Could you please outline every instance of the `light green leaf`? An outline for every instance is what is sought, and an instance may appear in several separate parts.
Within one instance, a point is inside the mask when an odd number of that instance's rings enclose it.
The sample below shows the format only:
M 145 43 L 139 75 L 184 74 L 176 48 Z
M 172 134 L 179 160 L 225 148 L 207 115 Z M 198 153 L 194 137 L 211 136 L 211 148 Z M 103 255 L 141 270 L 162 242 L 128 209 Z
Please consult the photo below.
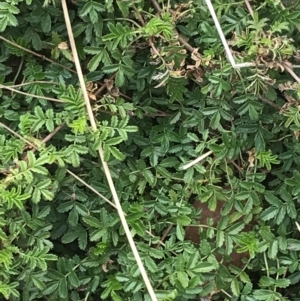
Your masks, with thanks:
M 195 273 L 207 273 L 213 271 L 215 269 L 214 265 L 208 262 L 202 262 L 198 264 L 191 270 Z
M 291 283 L 292 282 L 288 279 L 277 279 L 275 282 L 276 287 L 283 288 L 287 288 Z
M 90 226 L 96 228 L 100 228 L 102 227 L 102 223 L 96 218 L 92 216 L 85 216 L 82 218 L 84 219 L 82 220 Z
M 188 276 L 185 272 L 181 271 L 179 271 L 175 274 L 177 274 L 177 277 L 183 288 L 187 288 L 188 286 L 189 280 Z
M 119 68 L 119 65 L 118 64 L 114 64 L 112 65 L 104 66 L 102 69 L 103 72 L 109 74 L 116 72 Z
M 125 155 L 120 152 L 118 148 L 117 150 L 117 148 L 113 146 L 109 148 L 110 153 L 117 159 L 120 161 L 123 161 L 125 159 Z
M 123 141 L 122 137 L 113 137 L 115 138 L 111 138 L 105 141 L 105 144 L 110 146 L 119 144 Z
M 58 292 L 60 297 L 62 298 L 66 298 L 68 293 L 67 284 L 66 278 L 64 278 L 60 280 L 58 288 Z
M 77 276 L 75 272 L 73 271 L 69 274 L 68 279 L 70 282 L 74 287 L 78 287 L 80 285 L 80 281 Z
M 46 286 L 44 282 L 38 277 L 34 276 L 31 277 L 31 278 L 35 286 L 40 290 L 44 290 Z
M 125 82 L 125 78 L 124 73 L 122 70 L 120 70 L 117 72 L 116 79 L 116 85 L 117 87 L 121 87 L 123 86 Z
M 176 235 L 178 240 L 183 241 L 185 236 L 185 233 L 183 227 L 181 225 L 177 224 L 176 227 Z
M 240 295 L 240 290 L 239 283 L 237 279 L 238 278 L 234 278 L 232 281 L 230 286 L 233 294 L 234 296 L 239 297 Z

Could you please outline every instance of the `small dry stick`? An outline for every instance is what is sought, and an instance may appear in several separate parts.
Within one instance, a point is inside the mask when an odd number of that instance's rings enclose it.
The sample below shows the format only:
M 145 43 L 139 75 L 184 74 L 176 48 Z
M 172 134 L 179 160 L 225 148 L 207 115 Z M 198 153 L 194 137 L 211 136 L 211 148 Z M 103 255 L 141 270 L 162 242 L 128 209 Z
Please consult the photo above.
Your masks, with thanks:
M 95 194 L 99 196 L 109 204 L 116 209 L 117 209 L 116 205 L 109 200 L 104 196 L 101 194 L 95 189 L 79 177 L 75 174 L 69 170 L 67 168 L 67 172 L 73 177 L 84 185 L 89 189 L 95 193 Z
M 50 133 L 42 140 L 42 143 L 46 143 L 47 142 L 61 129 L 65 124 L 65 122 L 64 122 L 58 126 Z
M 300 83 L 300 79 L 299 78 L 294 72 L 290 66 L 286 63 L 283 63 L 283 65 L 286 71 L 288 71 L 289 74 L 299 83 Z
M 255 66 L 255 63 L 244 63 L 236 64 L 226 39 L 219 22 L 212 4 L 210 0 L 205 0 L 205 1 L 207 5 L 214 22 L 216 28 L 218 32 L 220 38 L 224 47 L 227 57 L 233 68 L 239 68 L 244 67 Z
M 97 96 L 107 87 L 106 83 L 105 83 L 93 94 L 96 96 Z M 108 80 L 109 81 L 113 80 L 116 76 L 116 73 L 112 75 Z
M 159 246 L 160 245 L 162 244 L 160 243 L 165 241 L 165 239 L 171 230 L 173 226 L 173 224 L 170 224 L 164 233 L 160 240 L 160 241 L 156 246 L 157 249 Z
M 253 10 L 249 2 L 249 0 L 245 0 L 245 3 L 249 12 L 252 17 L 252 19 L 254 15 Z
M 298 222 L 295 222 L 298 230 L 300 233 L 300 224 L 299 226 Z
M 214 152 L 210 151 L 208 151 L 208 152 L 200 156 L 194 160 L 187 164 L 182 167 L 183 170 L 185 170 L 191 167 L 207 157 Z
M 137 264 L 149 294 L 152 301 L 158 301 L 150 281 L 137 249 L 137 248 L 133 239 L 128 225 L 118 196 L 115 188 L 109 168 L 107 163 L 104 159 L 104 153 L 101 147 L 98 150 L 99 154 L 107 180 L 109 186 L 121 221 L 123 227 Z M 66 25 L 70 43 L 76 68 L 86 107 L 92 128 L 95 131 L 97 131 L 97 126 L 93 112 L 90 102 L 81 68 L 81 66 L 78 55 L 70 21 L 66 0 L 62 0 L 62 6 Z
M 16 93 L 24 95 L 30 97 L 42 99 L 56 102 L 63 103 L 65 102 L 62 100 L 52 98 L 48 97 L 42 96 L 31 94 L 24 92 L 18 90 L 10 87 L 9 86 L 1 85 L 0 83 L 0 89 L 4 89 L 9 90 Z
M 151 0 L 151 1 L 153 5 L 156 10 L 156 11 L 161 12 L 162 11 L 160 7 L 160 6 L 156 0 Z
M 62 123 L 62 124 L 58 126 L 42 140 L 41 143 L 45 143 L 49 141 L 65 124 L 65 122 Z M 28 160 L 27 155 L 23 155 L 22 158 L 22 160 L 26 161 Z M 32 150 L 33 154 L 37 149 L 38 148 L 33 148 Z M 26 142 L 27 144 L 27 140 L 23 140 Z
M 12 130 L 7 126 L 1 122 L 0 121 L 0 126 L 8 131 L 12 134 L 19 138 L 19 139 L 23 141 L 29 145 L 34 149 L 38 149 L 37 148 L 34 144 L 27 140 L 23 137 L 17 133 Z
M 230 294 L 225 291 L 226 290 L 221 289 L 220 291 L 225 294 L 225 295 L 231 299 L 232 297 Z
M 87 187 L 89 189 L 92 191 L 106 202 L 116 209 L 117 209 L 116 205 L 109 200 L 95 189 L 86 182 L 79 177 L 75 174 L 69 170 L 67 168 L 67 172 L 77 180 Z M 163 238 L 158 242 L 158 245 L 166 246 L 165 245 L 163 241 Z M 147 230 L 146 233 L 152 237 L 156 237 L 151 232 Z M 175 255 L 178 255 L 174 252 L 171 252 Z M 126 217 L 127 214 L 123 212 L 123 213 Z
M 15 47 L 20 49 L 24 51 L 34 55 L 42 59 L 57 65 L 73 73 L 76 73 L 76 71 L 50 59 L 46 57 L 45 56 L 30 50 L 19 45 L 1 36 L 0 35 L 0 39 L 14 46 Z
M 13 85 L 8 85 L 4 87 L 15 88 L 20 87 L 28 85 L 37 84 L 44 84 L 55 85 L 59 85 L 59 83 L 48 81 L 35 81 L 31 82 L 27 82 L 19 84 Z
M 280 107 L 276 104 L 274 103 L 270 100 L 259 94 L 258 97 L 259 99 L 273 107 L 277 110 L 280 110 Z
M 139 20 L 143 27 L 144 25 L 145 27 L 145 23 L 141 15 L 141 14 L 136 7 L 134 3 L 133 6 L 135 10 L 135 12 Z
M 166 63 L 165 61 L 155 46 L 153 42 L 151 36 L 148 41 L 150 46 L 154 52 L 161 60 L 166 67 Z
M 237 168 L 240 173 L 242 173 L 243 172 L 243 168 L 242 168 L 237 164 L 233 161 L 235 160 L 230 160 L 231 163 Z

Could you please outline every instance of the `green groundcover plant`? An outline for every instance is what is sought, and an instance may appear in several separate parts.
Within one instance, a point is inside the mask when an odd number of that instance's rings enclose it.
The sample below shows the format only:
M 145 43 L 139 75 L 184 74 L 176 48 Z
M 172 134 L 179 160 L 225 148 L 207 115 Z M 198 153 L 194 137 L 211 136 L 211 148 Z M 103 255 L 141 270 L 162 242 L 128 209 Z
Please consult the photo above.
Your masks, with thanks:
M 300 1 L 275 0 L 253 1 L 215 0 L 213 4 L 233 54 L 238 62 L 253 62 L 253 67 L 233 69 L 229 63 L 205 1 L 77 0 L 68 2 L 68 9 L 91 103 L 98 127 L 96 133 L 91 129 L 74 65 L 60 0 L 2 0 L 0 6 L 0 300 L 115 300 L 150 300 L 115 209 L 109 202 L 112 198 L 97 151 L 102 146 L 131 231 L 155 292 L 159 300 L 232 300 L 251 301 L 300 300 L 300 233 L 298 229 L 300 201 L 300 89 L 299 83 Z M 187 238 L 186 230 L 189 225 L 196 227 L 200 243 Z M 208 154 L 202 161 L 186 169 L 184 165 L 204 154 Z M 221 216 L 216 222 L 205 215 L 208 209 Z M 200 209 L 193 207 L 194 200 L 201 200 Z M 242 261 L 235 261 L 233 253 L 242 255 Z

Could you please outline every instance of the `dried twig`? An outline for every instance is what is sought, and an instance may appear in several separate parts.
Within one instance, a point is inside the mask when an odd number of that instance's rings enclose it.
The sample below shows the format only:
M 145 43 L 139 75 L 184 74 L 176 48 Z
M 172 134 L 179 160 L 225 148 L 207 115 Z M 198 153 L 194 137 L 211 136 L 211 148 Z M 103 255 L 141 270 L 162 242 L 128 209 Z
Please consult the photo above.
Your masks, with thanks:
M 290 65 L 284 62 L 283 65 L 286 71 L 299 83 L 300 83 L 300 79 L 299 78 L 292 69 Z
M 242 63 L 236 64 L 224 34 L 219 22 L 212 4 L 210 0 L 205 0 L 205 1 L 207 5 L 214 22 L 216 28 L 223 45 L 229 61 L 231 63 L 232 67 L 236 69 L 246 67 L 252 66 L 256 66 L 256 64 L 251 62 L 251 63 L 245 62 L 247 63 Z
M 62 124 L 57 127 L 42 140 L 42 143 L 45 143 L 51 140 L 54 135 L 65 125 L 65 122 L 62 123 Z
M 24 95 L 29 97 L 42 99 L 56 102 L 63 103 L 64 103 L 64 101 L 59 99 L 52 98 L 38 95 L 31 94 L 17 90 L 18 89 L 11 88 L 11 87 L 0 84 L 0 89 L 4 89 L 9 90 L 16 93 Z
M 106 177 L 109 186 L 121 221 L 123 227 L 134 256 L 144 281 L 151 299 L 153 301 L 157 301 L 157 298 L 154 292 L 153 288 L 149 279 L 147 273 L 143 264 L 127 223 L 120 201 L 115 188 L 109 168 L 107 163 L 104 159 L 104 153 L 101 147 L 98 150 Z M 93 130 L 97 132 L 97 126 L 93 112 L 90 102 L 81 68 L 81 66 L 78 55 L 70 21 L 66 0 L 62 0 L 62 4 L 64 16 L 70 43 L 76 68 L 79 80 L 86 106 L 90 122 Z
M 48 81 L 33 81 L 31 82 L 27 82 L 19 84 L 13 85 L 5 85 L 5 87 L 14 88 L 20 87 L 28 85 L 37 84 L 44 84 L 55 85 L 59 85 L 59 83 Z
M 94 95 L 97 96 L 107 87 L 106 83 L 105 83 L 96 91 L 95 91 Z M 116 73 L 115 73 L 106 81 L 110 81 L 112 80 L 116 77 Z
M 214 152 L 210 151 L 208 151 L 208 152 L 200 156 L 194 160 L 187 164 L 182 167 L 183 170 L 185 170 L 191 167 L 207 157 Z
M 148 41 L 150 46 L 155 54 L 158 56 L 165 66 L 166 66 L 166 62 L 165 61 L 155 46 L 153 42 L 151 36 Z
M 145 23 L 142 17 L 140 12 L 139 11 L 136 7 L 134 3 L 133 2 L 133 6 L 135 10 L 135 12 L 139 20 L 143 27 L 144 25 L 145 27 Z
M 243 167 L 242 169 L 238 164 L 233 161 L 235 160 L 230 160 L 231 163 L 237 168 L 240 173 L 244 172 L 243 171 Z
M 161 243 L 162 242 L 166 241 L 165 240 L 165 239 L 171 230 L 173 226 L 173 224 L 170 224 L 164 233 L 160 240 L 160 241 L 156 246 L 157 249 Z
M 76 71 L 63 65 L 48 58 L 43 55 L 40 54 L 23 47 L 19 45 L 14 42 L 7 39 L 0 35 L 0 39 L 4 41 L 9 44 L 13 45 L 13 46 L 31 54 L 32 54 L 38 57 L 51 63 L 59 66 L 73 73 L 76 73 Z
M 244 0 L 246 5 L 249 12 L 253 19 L 254 14 L 253 10 L 249 2 L 249 0 Z
M 65 122 L 64 122 L 58 126 L 42 140 L 41 143 L 45 143 L 51 140 L 51 139 L 65 124 Z M 25 161 L 29 160 L 28 159 L 27 155 L 23 155 L 23 158 L 21 158 Z M 38 149 L 36 147 L 32 149 L 32 152 L 34 152 Z M 23 141 L 27 143 L 27 140 L 23 140 Z
M 258 98 L 269 105 L 273 107 L 277 110 L 280 110 L 281 109 L 278 105 L 274 103 L 270 100 L 263 96 L 259 94 L 258 97 Z

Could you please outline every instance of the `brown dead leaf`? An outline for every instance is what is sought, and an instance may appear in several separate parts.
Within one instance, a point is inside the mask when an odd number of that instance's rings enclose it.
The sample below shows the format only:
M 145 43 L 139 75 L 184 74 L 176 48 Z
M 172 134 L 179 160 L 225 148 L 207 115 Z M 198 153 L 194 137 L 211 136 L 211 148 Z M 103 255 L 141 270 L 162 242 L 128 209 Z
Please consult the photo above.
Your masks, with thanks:
M 86 83 L 86 87 L 88 94 L 89 98 L 94 101 L 98 100 L 97 99 L 97 98 L 94 92 L 98 89 L 98 85 L 97 84 L 90 81 Z
M 108 91 L 110 92 L 113 88 L 114 86 L 114 80 L 113 79 L 109 80 L 111 79 L 105 79 L 104 82 Z
M 279 84 L 278 87 L 278 88 L 281 92 L 287 90 L 297 90 L 298 83 L 297 82 L 293 82 L 293 83 L 289 81 L 283 84 Z
M 173 59 L 171 62 L 166 63 L 166 66 L 169 70 L 173 70 L 173 68 L 175 64 L 175 63 Z
M 211 291 L 210 296 L 211 297 L 219 292 L 219 291 L 221 291 L 216 288 L 215 288 Z
M 191 55 L 191 58 L 196 62 L 195 65 L 197 67 L 199 67 L 200 66 L 202 62 L 202 58 L 198 51 L 199 48 L 195 48 Z
M 268 62 L 270 63 L 266 63 L 266 64 L 269 69 L 273 69 L 277 70 L 280 69 L 282 73 L 283 72 L 284 72 L 285 69 L 283 65 L 277 62 Z
M 298 50 L 295 50 L 293 58 L 294 58 L 296 62 L 299 62 L 300 60 L 300 49 L 296 49 Z
M 250 167 L 254 167 L 255 166 L 254 164 L 256 151 L 254 148 L 248 151 L 247 152 L 247 153 L 249 156 L 248 160 L 249 164 Z
M 93 82 L 90 81 L 86 83 L 86 88 L 88 92 L 92 91 L 93 86 Z
M 185 70 L 173 70 L 175 71 L 170 71 L 169 73 L 170 77 L 179 78 L 184 76 L 185 74 Z
M 196 68 L 193 72 L 193 74 L 197 82 L 203 82 L 203 77 L 204 73 L 202 68 Z
M 174 6 L 175 10 L 176 11 L 172 12 L 173 16 L 175 19 L 176 20 L 182 17 L 188 13 L 189 11 L 189 7 L 192 2 L 193 1 L 188 1 L 190 2 L 177 4 Z
M 108 272 L 108 268 L 106 268 L 114 262 L 114 261 L 110 259 L 108 261 L 103 264 L 102 265 L 102 269 L 106 274 Z
M 119 88 L 115 87 L 110 91 L 110 94 L 114 97 L 118 97 L 120 94 Z
M 58 49 L 66 50 L 69 49 L 67 42 L 63 42 L 59 43 L 57 47 L 58 47 Z
M 190 1 L 186 3 L 175 4 L 175 6 L 174 6 L 176 10 L 180 10 L 189 8 L 190 4 L 194 3 L 192 2 L 194 1 Z
M 193 75 L 193 76 L 197 82 L 201 82 L 203 81 L 203 77 L 204 73 L 202 68 L 201 67 L 197 67 L 194 65 L 187 65 L 187 69 L 188 71 L 186 73 L 186 79 L 189 75 Z
M 94 101 L 98 100 L 97 99 L 96 95 L 92 93 L 88 93 L 89 98 Z
M 290 103 L 297 103 L 297 100 L 287 93 L 286 92 L 284 93 L 283 94 L 286 100 Z

